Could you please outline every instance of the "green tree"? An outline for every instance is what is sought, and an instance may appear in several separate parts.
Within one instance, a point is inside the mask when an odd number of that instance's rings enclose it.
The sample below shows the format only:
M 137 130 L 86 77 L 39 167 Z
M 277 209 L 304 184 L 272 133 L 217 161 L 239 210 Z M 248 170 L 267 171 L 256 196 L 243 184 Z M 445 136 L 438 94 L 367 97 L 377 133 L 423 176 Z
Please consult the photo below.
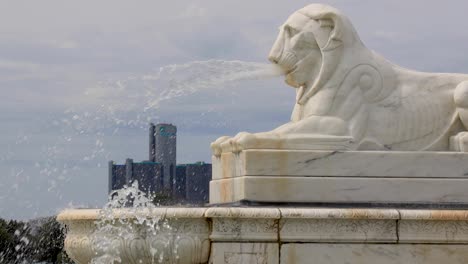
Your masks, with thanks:
M 58 263 L 60 257 L 60 263 L 62 263 L 62 254 L 65 235 L 62 226 L 55 219 L 55 217 L 49 217 L 39 228 L 35 236 L 34 242 L 34 246 L 35 250 L 34 259 L 39 262 Z
M 11 259 L 12 250 L 11 245 L 13 244 L 13 240 L 10 234 L 8 233 L 7 228 L 8 223 L 4 220 L 0 218 L 0 263 L 4 263 Z
M 6 221 L 0 218 L 0 263 L 27 263 L 31 262 L 31 255 L 30 244 L 31 238 L 29 226 L 23 222 L 11 220 L 12 221 Z
M 67 255 L 63 250 L 64 239 L 65 239 L 64 229 L 55 219 L 55 217 L 49 217 L 44 219 L 40 219 L 27 223 L 13 220 L 7 221 L 0 218 L 0 263 L 19 264 L 39 262 L 68 264 L 73 262 L 69 259 Z

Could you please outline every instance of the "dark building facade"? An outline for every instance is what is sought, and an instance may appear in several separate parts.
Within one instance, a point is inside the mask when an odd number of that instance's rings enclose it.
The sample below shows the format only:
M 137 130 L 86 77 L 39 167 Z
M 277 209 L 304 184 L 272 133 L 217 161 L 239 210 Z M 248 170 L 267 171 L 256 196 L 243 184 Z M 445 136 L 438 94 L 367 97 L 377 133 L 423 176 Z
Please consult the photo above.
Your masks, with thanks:
M 109 162 L 109 193 L 127 186 L 131 185 L 133 181 L 138 181 L 139 190 L 149 195 L 154 195 L 163 194 L 168 196 L 174 203 L 181 202 L 192 204 L 201 204 L 209 202 L 208 193 L 209 182 L 211 178 L 211 164 L 200 162 L 189 164 L 183 164 L 177 165 L 176 160 L 176 152 L 177 128 L 171 124 L 150 124 L 149 133 L 149 161 L 135 162 L 131 159 L 127 159 L 125 165 L 120 165 L 116 164 L 112 161 Z
M 181 169 L 181 175 L 184 171 L 185 176 L 181 176 L 184 180 L 184 187 L 185 199 L 191 203 L 196 203 L 201 204 L 209 201 L 209 183 L 211 179 L 212 173 L 212 165 L 202 162 L 196 162 L 198 163 L 178 165 Z
M 163 167 L 163 172 L 161 175 L 161 182 L 164 188 L 169 190 L 173 190 L 173 185 L 175 184 L 176 164 L 176 152 L 177 128 L 171 124 L 157 124 L 155 127 L 154 138 L 155 136 L 155 162 L 160 163 Z M 153 124 L 149 125 L 152 126 Z
M 124 165 L 115 165 L 113 161 L 109 161 L 109 165 L 108 166 L 109 170 L 108 173 L 109 177 L 108 182 L 108 193 L 111 193 L 112 191 L 120 189 L 124 187 L 124 185 L 127 185 L 126 176 L 126 166 Z
M 183 165 L 177 165 L 176 168 L 176 183 L 174 187 L 174 192 L 176 197 L 177 196 L 179 199 L 184 200 L 186 196 L 186 167 Z
M 160 179 L 161 179 L 162 165 L 158 163 L 154 162 L 146 161 L 134 163 L 132 159 L 127 159 L 125 165 L 118 165 L 111 161 L 109 163 L 109 193 L 115 190 L 122 189 L 124 185 L 128 186 L 134 182 L 134 181 L 138 181 L 139 185 L 139 189 L 144 192 L 150 194 L 163 191 L 162 185 Z

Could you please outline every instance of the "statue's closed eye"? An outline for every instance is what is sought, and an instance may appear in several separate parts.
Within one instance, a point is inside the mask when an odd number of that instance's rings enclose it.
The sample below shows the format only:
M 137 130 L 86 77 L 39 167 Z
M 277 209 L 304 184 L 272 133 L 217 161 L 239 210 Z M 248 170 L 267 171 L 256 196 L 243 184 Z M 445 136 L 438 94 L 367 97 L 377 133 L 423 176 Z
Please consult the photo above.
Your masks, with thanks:
M 298 34 L 300 31 L 291 27 L 291 26 L 286 25 L 284 28 L 284 29 L 288 34 L 291 38 L 292 37 Z

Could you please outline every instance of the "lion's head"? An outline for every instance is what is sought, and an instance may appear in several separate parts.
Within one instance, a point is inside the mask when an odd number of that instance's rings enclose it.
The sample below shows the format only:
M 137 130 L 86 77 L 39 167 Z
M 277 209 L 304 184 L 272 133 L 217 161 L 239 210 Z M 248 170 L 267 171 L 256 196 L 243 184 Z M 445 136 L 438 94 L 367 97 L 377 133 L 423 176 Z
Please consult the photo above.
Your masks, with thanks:
M 341 58 L 343 47 L 358 44 L 362 45 L 352 25 L 347 18 L 334 8 L 326 5 L 318 4 L 311 4 L 293 13 L 281 27 L 279 35 L 273 46 L 269 55 L 269 60 L 283 68 L 286 76 L 286 83 L 296 88 L 300 88 L 298 95 L 298 103 L 302 104 L 320 87 L 328 80 L 333 73 Z

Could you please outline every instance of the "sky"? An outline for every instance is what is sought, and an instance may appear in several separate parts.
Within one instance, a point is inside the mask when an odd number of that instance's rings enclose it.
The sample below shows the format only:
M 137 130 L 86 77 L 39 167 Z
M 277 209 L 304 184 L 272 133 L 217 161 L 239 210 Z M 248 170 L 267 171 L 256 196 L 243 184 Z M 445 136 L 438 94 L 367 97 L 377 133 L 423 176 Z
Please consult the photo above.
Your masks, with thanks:
M 147 122 L 169 122 L 178 126 L 177 158 L 179 163 L 210 161 L 209 143 L 222 135 L 234 135 L 241 131 L 258 132 L 270 130 L 289 120 L 295 97 L 294 90 L 288 87 L 281 77 L 263 78 L 226 84 L 218 83 L 185 88 L 176 93 L 167 87 L 168 80 L 153 80 L 163 66 L 170 65 L 188 65 L 192 67 L 162 68 L 163 77 L 173 74 L 170 69 L 179 68 L 178 77 L 187 73 L 202 79 L 212 71 L 208 64 L 189 64 L 194 61 L 241 61 L 228 65 L 253 65 L 249 62 L 268 64 L 267 56 L 281 25 L 292 12 L 312 2 L 262 0 L 256 1 L 213 0 L 193 1 L 148 1 L 92 0 L 69 1 L 57 0 L 19 1 L 0 1 L 0 218 L 26 219 L 54 214 L 69 207 L 101 207 L 107 199 L 107 163 L 110 159 L 122 164 L 127 156 L 139 162 L 147 158 Z M 453 0 L 440 1 L 428 0 L 336 0 L 322 2 L 338 8 L 350 18 L 366 46 L 401 66 L 421 71 L 468 73 L 468 21 L 466 17 L 468 2 Z

